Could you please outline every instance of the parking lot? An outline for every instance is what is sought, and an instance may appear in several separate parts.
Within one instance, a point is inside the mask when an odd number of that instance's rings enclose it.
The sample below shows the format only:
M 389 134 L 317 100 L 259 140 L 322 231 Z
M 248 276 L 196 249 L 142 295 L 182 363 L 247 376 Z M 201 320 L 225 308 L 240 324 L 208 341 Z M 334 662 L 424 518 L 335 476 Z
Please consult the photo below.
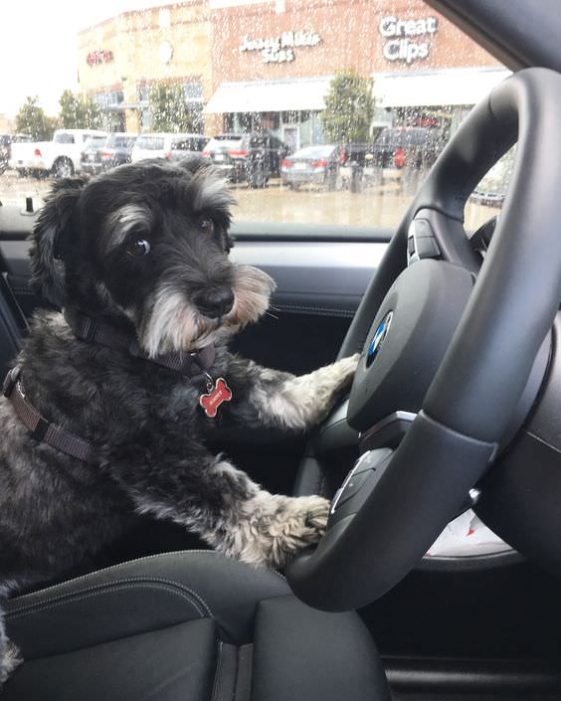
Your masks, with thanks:
M 233 186 L 238 205 L 234 213 L 235 219 L 244 220 L 315 224 L 319 225 L 372 226 L 392 227 L 399 223 L 411 199 L 417 184 L 416 179 L 409 179 L 402 182 L 392 182 L 367 188 L 361 192 L 351 192 L 347 190 L 332 192 L 310 187 L 294 191 L 282 186 L 279 181 L 272 180 L 266 189 L 254 190 L 243 184 Z M 0 200 L 4 205 L 13 204 L 24 206 L 26 197 L 31 196 L 40 204 L 52 184 L 50 179 L 21 178 L 14 172 L 8 171 L 0 176 Z M 466 228 L 472 231 L 499 211 L 494 208 L 469 203 L 466 209 Z

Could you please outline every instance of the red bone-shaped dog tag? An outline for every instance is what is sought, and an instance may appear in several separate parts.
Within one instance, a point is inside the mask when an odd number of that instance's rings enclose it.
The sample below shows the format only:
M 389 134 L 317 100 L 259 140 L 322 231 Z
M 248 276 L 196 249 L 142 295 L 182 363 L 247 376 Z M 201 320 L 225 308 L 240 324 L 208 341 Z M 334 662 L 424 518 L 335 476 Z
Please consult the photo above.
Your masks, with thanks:
M 223 378 L 218 378 L 213 388 L 206 394 L 201 395 L 199 398 L 199 402 L 207 416 L 213 418 L 217 415 L 217 411 L 221 404 L 232 399 L 232 393 L 227 384 Z

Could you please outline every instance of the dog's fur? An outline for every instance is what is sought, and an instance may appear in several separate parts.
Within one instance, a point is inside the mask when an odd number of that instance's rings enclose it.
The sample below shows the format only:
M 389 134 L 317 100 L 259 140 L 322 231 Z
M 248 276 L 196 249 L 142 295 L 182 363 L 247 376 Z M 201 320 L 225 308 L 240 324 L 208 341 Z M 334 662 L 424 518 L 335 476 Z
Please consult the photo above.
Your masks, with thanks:
M 319 496 L 295 498 L 268 493 L 221 455 L 213 455 L 205 445 L 223 429 L 244 425 L 303 431 L 323 420 L 352 377 L 358 359 L 351 357 L 302 377 L 264 368 L 227 352 L 223 341 L 265 312 L 274 283 L 263 271 L 233 263 L 228 259 L 231 193 L 215 171 L 200 158 L 173 165 L 158 160 L 119 168 L 86 183 L 78 178 L 57 183 L 37 220 L 31 253 L 34 286 L 66 313 L 40 312 L 34 318 L 31 333 L 19 358 L 27 397 L 44 416 L 90 442 L 95 448 L 95 465 L 86 464 L 33 439 L 7 399 L 0 400 L 0 596 L 43 582 L 86 562 L 129 526 L 137 513 L 180 523 L 219 551 L 254 565 L 282 567 L 298 550 L 318 541 L 325 529 L 329 504 Z M 110 348 L 77 340 L 70 327 L 78 310 L 137 334 L 140 347 L 152 357 L 169 351 L 198 349 L 212 342 L 218 347 L 211 375 L 225 378 L 234 393 L 232 401 L 221 407 L 217 419 L 206 418 L 197 402 L 201 390 L 176 372 Z M 233 291 L 234 307 L 220 318 L 209 318 L 201 311 L 210 297 Z M 17 660 L 6 639 L 0 618 L 0 684 Z M 151 250 L 145 255 L 133 255 L 137 240 L 147 241 Z

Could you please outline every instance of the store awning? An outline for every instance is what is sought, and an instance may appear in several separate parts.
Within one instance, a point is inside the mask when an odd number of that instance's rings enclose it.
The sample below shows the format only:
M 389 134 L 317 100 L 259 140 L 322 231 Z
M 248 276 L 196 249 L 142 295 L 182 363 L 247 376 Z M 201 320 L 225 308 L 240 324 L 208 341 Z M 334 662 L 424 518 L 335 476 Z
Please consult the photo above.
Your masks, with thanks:
M 211 98 L 205 109 L 205 113 L 249 113 L 291 111 L 323 110 L 325 106 L 324 99 L 329 90 L 331 77 L 305 79 L 222 83 Z
M 510 75 L 510 71 L 503 69 L 450 69 L 423 73 L 374 74 L 374 94 L 378 107 L 403 107 L 457 105 L 474 105 L 487 94 L 498 83 Z

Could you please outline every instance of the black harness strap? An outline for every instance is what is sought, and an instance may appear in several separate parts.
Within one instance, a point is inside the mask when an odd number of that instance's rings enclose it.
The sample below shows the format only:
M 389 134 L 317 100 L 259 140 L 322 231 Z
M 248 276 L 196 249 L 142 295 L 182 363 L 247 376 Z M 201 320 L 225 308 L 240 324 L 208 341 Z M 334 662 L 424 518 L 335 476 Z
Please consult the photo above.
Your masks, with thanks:
M 36 440 L 44 442 L 65 453 L 82 461 L 90 463 L 94 462 L 94 451 L 91 444 L 70 432 L 44 418 L 29 402 L 26 398 L 21 376 L 21 368 L 17 365 L 7 374 L 3 384 L 3 393 L 11 402 L 19 418 Z

